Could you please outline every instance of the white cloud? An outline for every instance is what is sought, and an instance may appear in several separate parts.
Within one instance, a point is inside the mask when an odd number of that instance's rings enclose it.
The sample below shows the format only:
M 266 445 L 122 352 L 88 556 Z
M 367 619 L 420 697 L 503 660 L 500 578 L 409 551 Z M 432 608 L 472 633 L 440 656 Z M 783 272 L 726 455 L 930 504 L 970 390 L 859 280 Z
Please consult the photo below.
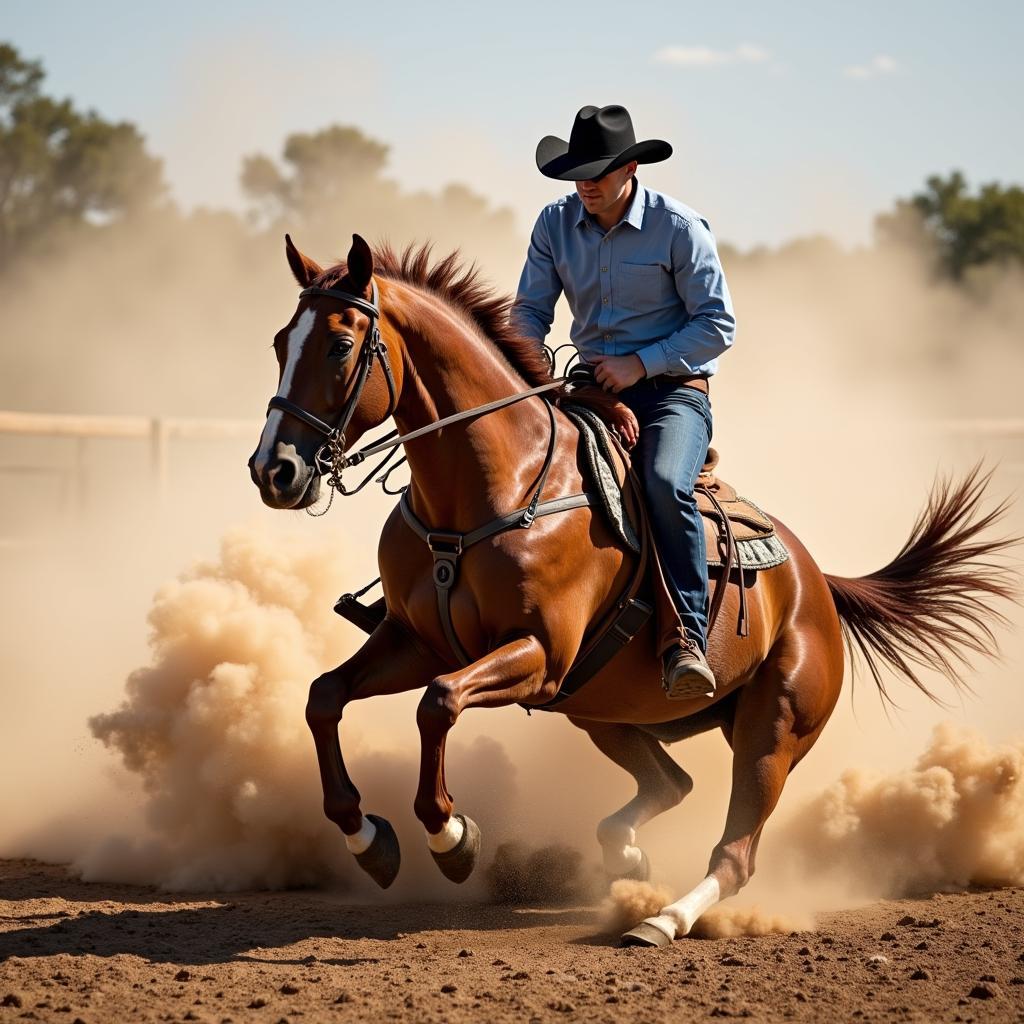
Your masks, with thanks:
M 730 50 L 718 50 L 706 47 L 667 46 L 655 52 L 652 58 L 654 62 L 690 67 L 707 67 L 741 63 L 760 63 L 766 61 L 770 56 L 769 52 L 763 48 L 749 43 L 742 43 Z
M 847 77 L 858 79 L 864 79 L 892 74 L 900 70 L 900 66 L 892 57 L 882 54 L 874 56 L 867 64 L 846 66 L 842 73 Z
M 745 43 L 738 46 L 735 51 L 736 58 L 741 61 L 756 62 L 761 62 L 768 59 L 770 55 L 768 51 L 755 45 Z

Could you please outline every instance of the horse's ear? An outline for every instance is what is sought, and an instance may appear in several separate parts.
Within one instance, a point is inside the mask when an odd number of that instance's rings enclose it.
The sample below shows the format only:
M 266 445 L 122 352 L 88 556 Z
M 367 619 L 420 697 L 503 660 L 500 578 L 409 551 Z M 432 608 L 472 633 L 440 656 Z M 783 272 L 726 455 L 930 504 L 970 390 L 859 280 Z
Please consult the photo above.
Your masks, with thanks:
M 304 255 L 296 248 L 288 234 L 285 235 L 287 260 L 295 278 L 302 289 L 309 287 L 313 280 L 322 273 L 322 269 L 315 262 Z
M 369 284 L 373 273 L 373 257 L 368 243 L 358 234 L 353 234 L 353 241 L 347 259 L 347 270 L 353 290 L 357 293 L 362 293 Z

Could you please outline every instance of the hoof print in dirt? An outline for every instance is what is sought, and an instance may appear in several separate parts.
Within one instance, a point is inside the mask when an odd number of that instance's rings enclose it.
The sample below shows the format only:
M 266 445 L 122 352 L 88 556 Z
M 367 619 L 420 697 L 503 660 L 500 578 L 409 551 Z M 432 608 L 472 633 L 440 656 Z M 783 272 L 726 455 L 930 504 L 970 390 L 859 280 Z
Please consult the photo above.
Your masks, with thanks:
M 397 876 L 400 866 L 401 858 L 399 842 L 395 831 L 387 820 L 376 815 L 370 814 L 365 816 L 374 824 L 376 831 L 371 845 L 364 852 L 354 855 L 358 865 L 383 889 L 388 888 Z
M 477 861 L 481 846 L 481 836 L 480 829 L 472 819 L 462 814 L 458 814 L 454 816 L 463 822 L 463 834 L 458 844 L 449 851 L 439 852 L 431 851 L 432 856 L 442 872 L 448 879 L 456 883 L 463 883 L 471 874 Z
M 660 929 L 645 922 L 641 923 L 621 936 L 620 943 L 623 946 L 658 947 L 665 947 L 670 945 L 672 940 Z

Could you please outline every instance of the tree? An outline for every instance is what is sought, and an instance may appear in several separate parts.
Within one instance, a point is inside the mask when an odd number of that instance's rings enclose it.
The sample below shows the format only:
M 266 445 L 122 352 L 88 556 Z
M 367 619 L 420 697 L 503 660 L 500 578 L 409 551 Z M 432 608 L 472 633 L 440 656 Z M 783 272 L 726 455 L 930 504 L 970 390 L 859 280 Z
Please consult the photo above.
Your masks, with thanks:
M 927 179 L 925 190 L 906 200 L 899 200 L 893 213 L 880 215 L 876 220 L 876 233 L 881 241 L 905 244 L 923 244 L 934 252 L 939 268 L 954 279 L 961 281 L 970 269 L 988 264 L 1024 263 L 1024 189 L 1017 186 L 1004 187 L 995 182 L 982 186 L 976 195 L 971 195 L 963 175 L 956 170 L 947 178 L 933 176 Z
M 352 231 L 358 231 L 372 240 L 387 238 L 397 246 L 416 241 L 433 241 L 441 252 L 458 246 L 500 280 L 513 282 L 526 244 L 518 235 L 513 214 L 506 208 L 493 209 L 487 199 L 461 184 L 447 184 L 437 196 L 426 191 L 404 192 L 384 174 L 390 147 L 363 134 L 357 127 L 333 125 L 314 133 L 295 133 L 286 138 L 280 164 L 260 153 L 244 159 L 240 184 L 251 202 L 250 220 L 273 231 L 291 231 L 305 250 L 329 258 L 347 250 Z
M 282 157 L 291 172 L 286 174 L 265 155 L 250 156 L 244 160 L 241 175 L 242 190 L 258 205 L 260 215 L 268 220 L 286 216 L 315 222 L 325 210 L 334 210 L 352 200 L 355 188 L 380 187 L 380 174 L 387 160 L 388 147 L 364 136 L 357 128 L 334 125 L 315 133 L 294 133 L 286 139 Z
M 0 271 L 8 268 L 19 253 L 37 250 L 64 229 L 100 224 L 128 216 L 154 206 L 164 195 L 161 162 L 146 152 L 142 136 L 132 123 L 109 123 L 93 111 L 79 112 L 68 99 L 58 101 L 42 94 L 44 72 L 39 62 L 24 60 L 13 46 L 0 42 Z

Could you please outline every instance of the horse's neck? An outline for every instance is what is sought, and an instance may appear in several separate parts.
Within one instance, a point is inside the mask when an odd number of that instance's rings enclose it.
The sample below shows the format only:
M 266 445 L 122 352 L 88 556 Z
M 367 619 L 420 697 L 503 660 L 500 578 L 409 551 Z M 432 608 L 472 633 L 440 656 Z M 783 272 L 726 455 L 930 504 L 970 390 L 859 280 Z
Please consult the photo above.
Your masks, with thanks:
M 514 508 L 535 478 L 548 443 L 549 419 L 538 399 L 528 400 L 425 436 L 405 446 L 412 475 L 412 495 L 415 507 L 428 524 L 462 530 L 477 526 L 488 516 Z M 404 286 L 389 304 L 389 322 L 400 338 L 403 382 L 394 418 L 402 434 L 454 413 L 464 411 L 528 389 L 528 385 L 511 368 L 495 345 L 482 337 L 440 299 Z

